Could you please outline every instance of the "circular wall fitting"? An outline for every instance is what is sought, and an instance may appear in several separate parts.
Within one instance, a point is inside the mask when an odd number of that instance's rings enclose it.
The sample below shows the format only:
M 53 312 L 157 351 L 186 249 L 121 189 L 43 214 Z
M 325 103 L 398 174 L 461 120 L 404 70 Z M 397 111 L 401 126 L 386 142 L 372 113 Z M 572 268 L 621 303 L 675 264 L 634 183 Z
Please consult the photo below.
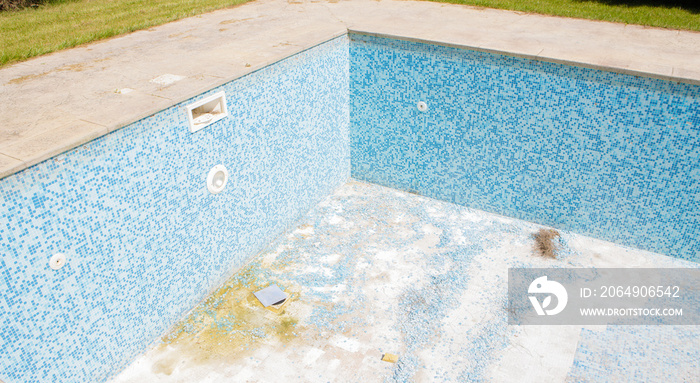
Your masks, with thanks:
M 228 179 L 228 170 L 222 165 L 220 164 L 213 167 L 209 172 L 207 178 L 207 187 L 209 191 L 213 194 L 217 194 L 221 192 L 225 187 L 227 183 Z
M 419 111 L 424 112 L 428 110 L 428 106 L 426 102 L 421 101 L 417 103 L 417 107 Z
M 49 265 L 51 269 L 56 270 L 60 269 L 61 268 L 66 264 L 67 260 L 65 255 L 61 253 L 57 253 L 52 256 L 49 261 Z

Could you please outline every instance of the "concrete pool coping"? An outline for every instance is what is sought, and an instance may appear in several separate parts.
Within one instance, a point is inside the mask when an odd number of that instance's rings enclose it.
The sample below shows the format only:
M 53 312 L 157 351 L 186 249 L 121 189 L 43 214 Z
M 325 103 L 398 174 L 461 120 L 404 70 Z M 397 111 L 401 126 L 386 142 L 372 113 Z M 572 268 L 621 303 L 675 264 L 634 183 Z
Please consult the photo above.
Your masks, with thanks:
M 531 14 L 450 4 L 414 1 L 374 0 L 330 1 L 258 0 L 235 7 L 185 19 L 145 30 L 36 58 L 0 69 L 0 119 L 0 178 L 3 178 L 216 87 L 350 31 L 491 52 L 700 85 L 700 68 L 696 65 L 700 52 L 700 33 Z M 178 82 L 162 83 L 152 81 L 167 74 L 182 77 Z

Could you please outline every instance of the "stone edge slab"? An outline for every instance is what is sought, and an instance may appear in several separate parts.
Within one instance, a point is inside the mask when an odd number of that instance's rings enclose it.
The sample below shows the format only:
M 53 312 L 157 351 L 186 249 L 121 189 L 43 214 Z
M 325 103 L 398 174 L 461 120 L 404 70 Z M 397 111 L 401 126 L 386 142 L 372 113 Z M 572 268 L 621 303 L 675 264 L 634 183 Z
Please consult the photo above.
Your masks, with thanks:
M 23 161 L 7 155 L 0 153 L 0 180 L 11 175 L 27 168 L 27 164 Z
M 591 69 L 600 70 L 629 75 L 663 80 L 700 86 L 700 80 L 680 77 L 670 76 L 616 67 L 593 64 L 543 56 L 518 53 L 462 44 L 451 43 L 434 40 L 380 33 L 354 28 L 349 28 L 345 31 L 331 34 L 304 46 L 295 52 L 283 55 L 252 66 L 241 73 L 220 79 L 212 84 L 186 92 L 183 96 L 173 99 L 169 107 L 173 106 L 225 84 L 243 77 L 268 66 L 315 47 L 328 41 L 345 35 L 356 34 L 429 44 L 503 55 Z M 156 109 L 120 120 L 108 125 L 105 131 L 88 139 L 79 136 L 62 145 L 48 149 L 40 154 L 24 161 L 0 152 L 0 156 L 8 158 L 10 165 L 0 168 L 0 180 L 60 154 L 64 153 L 102 136 L 160 112 L 165 109 Z

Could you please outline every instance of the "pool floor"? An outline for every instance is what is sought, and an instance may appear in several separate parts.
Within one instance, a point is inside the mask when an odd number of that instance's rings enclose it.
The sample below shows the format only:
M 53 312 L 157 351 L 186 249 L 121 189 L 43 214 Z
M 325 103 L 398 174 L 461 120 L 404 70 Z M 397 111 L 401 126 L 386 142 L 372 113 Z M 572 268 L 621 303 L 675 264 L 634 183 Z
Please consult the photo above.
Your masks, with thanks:
M 111 381 L 116 382 L 394 382 L 450 382 L 483 381 L 503 382 L 626 381 L 696 381 L 700 375 L 700 330 L 695 326 L 512 326 L 507 324 L 507 270 L 511 267 L 698 267 L 691 263 L 562 231 L 560 255 L 553 260 L 534 255 L 532 234 L 541 226 L 358 181 L 352 179 L 312 209 L 288 234 L 279 238 L 190 313 L 173 330 Z M 262 308 L 251 292 L 275 283 L 293 296 L 281 314 Z M 396 364 L 380 360 L 386 352 L 400 356 Z

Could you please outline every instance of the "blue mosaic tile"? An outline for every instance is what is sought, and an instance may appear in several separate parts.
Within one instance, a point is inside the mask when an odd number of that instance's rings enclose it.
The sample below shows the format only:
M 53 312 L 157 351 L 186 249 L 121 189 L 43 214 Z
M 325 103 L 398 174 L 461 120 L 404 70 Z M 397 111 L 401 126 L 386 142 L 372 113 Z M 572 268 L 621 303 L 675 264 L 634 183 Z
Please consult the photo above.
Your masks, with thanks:
M 580 338 L 572 367 L 567 377 L 567 382 L 694 382 L 700 380 L 700 348 L 691 346 L 700 343 L 700 335 L 694 326 L 609 326 L 603 331 L 582 329 Z
M 0 379 L 9 382 L 102 382 L 133 359 L 216 286 L 292 224 L 313 205 L 347 180 L 350 174 L 348 135 L 348 40 L 345 35 L 253 73 L 2 180 L 0 184 L 0 360 Z M 230 116 L 192 135 L 189 131 L 184 106 L 196 100 L 222 90 L 226 92 Z M 221 194 L 210 195 L 205 183 L 208 170 L 221 162 L 230 172 L 229 184 Z M 47 265 L 50 256 L 58 251 L 67 254 L 68 264 L 56 272 Z
M 475 208 L 543 224 L 696 262 L 700 261 L 700 87 L 495 54 L 352 34 L 350 46 L 350 99 L 352 176 L 356 178 Z M 430 109 L 420 113 L 415 104 L 424 100 Z

